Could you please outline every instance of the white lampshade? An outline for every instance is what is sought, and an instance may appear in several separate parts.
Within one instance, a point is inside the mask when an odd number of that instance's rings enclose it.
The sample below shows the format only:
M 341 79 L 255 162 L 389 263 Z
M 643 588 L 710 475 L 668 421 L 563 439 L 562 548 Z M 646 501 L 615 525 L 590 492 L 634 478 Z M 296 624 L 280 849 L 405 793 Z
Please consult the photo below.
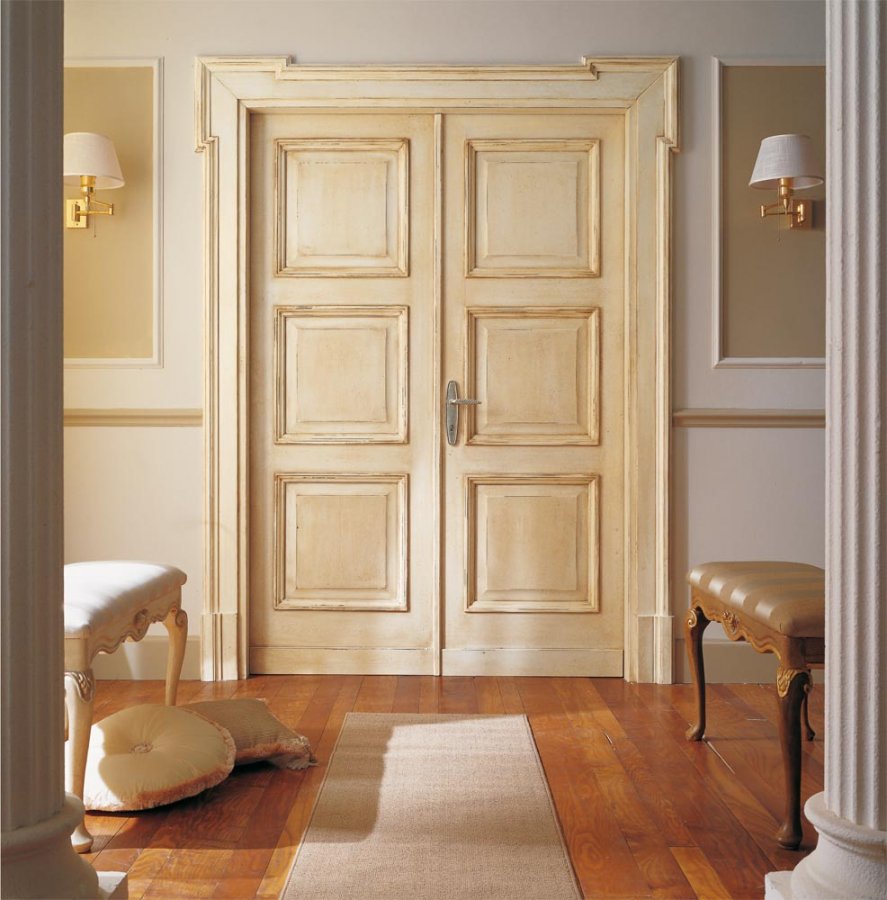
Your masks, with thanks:
M 796 134 L 785 134 L 767 137 L 762 140 L 749 185 L 754 188 L 763 189 L 773 189 L 778 187 L 780 178 L 792 178 L 791 187 L 797 190 L 813 187 L 823 183 L 820 166 L 816 160 L 811 141 L 808 135 Z
M 102 134 L 83 132 L 72 132 L 64 135 L 64 163 L 63 168 L 64 184 L 79 185 L 81 175 L 95 175 L 97 189 L 112 189 L 121 187 L 125 184 L 112 140 Z

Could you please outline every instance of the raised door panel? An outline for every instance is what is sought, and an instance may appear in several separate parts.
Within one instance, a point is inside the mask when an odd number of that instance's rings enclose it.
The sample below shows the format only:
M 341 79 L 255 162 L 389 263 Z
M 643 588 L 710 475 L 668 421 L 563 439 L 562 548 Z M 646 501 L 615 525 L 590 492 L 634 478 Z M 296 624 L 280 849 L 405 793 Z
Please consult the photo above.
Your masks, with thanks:
M 598 140 L 566 139 L 558 141 L 525 139 L 517 140 L 469 140 L 466 149 L 466 202 L 469 212 L 466 221 L 466 270 L 469 277 L 593 277 L 599 273 L 599 144 Z
M 407 276 L 409 234 L 408 193 L 409 145 L 407 140 L 337 139 L 277 140 L 277 211 L 275 237 L 279 276 Z
M 403 307 L 286 307 L 276 307 L 276 391 L 277 443 L 401 443 L 407 441 L 408 309 Z
M 466 392 L 481 403 L 467 410 L 467 439 L 470 444 L 546 445 L 597 444 L 599 440 L 599 377 L 600 355 L 599 327 L 600 313 L 599 309 L 503 307 L 466 309 L 467 323 Z
M 563 476 L 558 478 L 533 476 L 470 476 L 466 479 L 468 516 L 467 525 L 469 558 L 465 596 L 467 612 L 586 612 L 598 609 L 598 565 L 599 541 L 596 476 Z
M 279 474 L 276 478 L 275 609 L 303 609 L 406 610 L 408 606 L 407 587 L 407 480 L 405 476 L 380 476 L 374 477 L 293 475 Z

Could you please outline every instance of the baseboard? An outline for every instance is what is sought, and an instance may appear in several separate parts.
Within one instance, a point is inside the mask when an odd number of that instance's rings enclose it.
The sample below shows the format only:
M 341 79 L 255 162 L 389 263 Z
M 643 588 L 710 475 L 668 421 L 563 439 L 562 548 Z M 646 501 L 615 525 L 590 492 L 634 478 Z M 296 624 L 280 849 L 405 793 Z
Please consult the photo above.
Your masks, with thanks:
M 165 679 L 169 641 L 164 635 L 148 635 L 140 642 L 125 642 L 112 654 L 98 653 L 93 662 L 93 670 L 96 678 L 106 680 L 144 680 Z M 198 636 L 190 636 L 187 640 L 181 678 L 187 680 L 200 679 L 200 641 Z
M 442 654 L 442 674 L 447 675 L 478 676 L 546 676 L 623 677 L 623 650 L 549 649 L 443 649 Z
M 758 653 L 746 642 L 704 641 L 703 650 L 706 683 L 774 683 L 777 661 L 773 653 Z M 684 639 L 679 637 L 675 642 L 675 683 L 686 683 L 691 681 Z
M 621 651 L 495 649 L 491 650 L 443 650 L 443 675 L 555 676 L 623 677 L 623 657 Z M 367 649 L 254 648 L 250 651 L 250 671 L 256 674 L 433 674 L 431 650 Z M 706 641 L 704 645 L 706 680 L 711 683 L 769 683 L 775 680 L 776 659 L 773 654 L 760 654 L 744 642 Z M 98 654 L 92 666 L 97 679 L 148 680 L 165 678 L 168 642 L 164 635 L 149 635 L 139 642 L 126 642 L 112 654 Z M 200 679 L 200 638 L 192 635 L 187 640 L 182 679 Z M 674 641 L 674 676 L 677 683 L 690 682 L 690 677 L 683 638 Z
M 357 674 L 376 675 L 429 675 L 433 673 L 433 652 L 429 649 L 363 648 L 286 648 L 254 646 L 250 648 L 249 665 L 251 674 L 312 674 L 335 675 Z

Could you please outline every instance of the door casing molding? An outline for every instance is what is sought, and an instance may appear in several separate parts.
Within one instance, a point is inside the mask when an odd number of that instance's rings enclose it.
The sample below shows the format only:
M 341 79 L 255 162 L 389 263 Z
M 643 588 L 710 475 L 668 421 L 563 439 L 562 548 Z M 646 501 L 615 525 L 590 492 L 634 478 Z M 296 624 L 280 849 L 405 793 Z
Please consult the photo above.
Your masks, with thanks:
M 302 66 L 285 57 L 203 57 L 196 60 L 196 149 L 204 155 L 205 329 L 205 569 L 202 626 L 202 677 L 207 680 L 244 678 L 248 673 L 249 508 L 248 178 L 249 115 L 258 110 L 412 110 L 430 113 L 515 110 L 584 111 L 606 108 L 626 111 L 626 230 L 625 445 L 624 598 L 625 608 L 624 675 L 630 681 L 671 683 L 673 675 L 673 628 L 669 584 L 669 502 L 671 407 L 671 292 L 672 154 L 678 150 L 678 58 L 584 58 L 574 66 Z M 439 672 L 441 649 L 431 648 Z

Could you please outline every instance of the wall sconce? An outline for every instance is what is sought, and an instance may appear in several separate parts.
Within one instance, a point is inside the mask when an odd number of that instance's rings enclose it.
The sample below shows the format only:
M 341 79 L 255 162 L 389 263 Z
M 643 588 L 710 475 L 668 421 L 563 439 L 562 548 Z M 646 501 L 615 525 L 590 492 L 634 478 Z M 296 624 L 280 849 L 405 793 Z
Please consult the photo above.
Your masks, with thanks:
M 96 189 L 114 189 L 124 186 L 124 181 L 115 149 L 112 140 L 101 134 L 82 132 L 73 132 L 64 135 L 64 165 L 63 169 L 64 183 L 68 185 L 80 185 L 81 198 L 66 200 L 65 224 L 67 228 L 87 228 L 89 215 L 113 215 L 113 205 L 96 199 L 94 193 Z
M 796 201 L 792 192 L 818 186 L 825 180 L 819 173 L 820 169 L 814 157 L 811 140 L 807 135 L 795 134 L 768 136 L 762 140 L 749 185 L 757 189 L 778 189 L 778 200 L 774 203 L 761 206 L 761 218 L 772 215 L 788 216 L 789 228 L 810 228 L 812 224 L 812 201 Z

